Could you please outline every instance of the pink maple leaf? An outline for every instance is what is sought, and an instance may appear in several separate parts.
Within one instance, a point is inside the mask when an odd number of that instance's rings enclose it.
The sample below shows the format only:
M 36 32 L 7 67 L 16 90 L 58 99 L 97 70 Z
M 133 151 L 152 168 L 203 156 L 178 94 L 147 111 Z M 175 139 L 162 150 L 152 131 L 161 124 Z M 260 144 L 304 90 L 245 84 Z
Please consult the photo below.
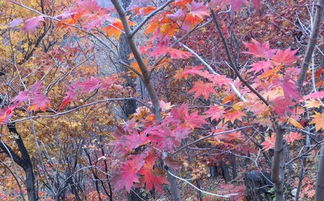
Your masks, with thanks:
M 249 72 L 253 72 L 254 71 L 256 73 L 263 70 L 263 72 L 269 71 L 268 70 L 272 67 L 273 67 L 272 63 L 269 61 L 260 61 L 256 62 L 251 65 L 253 67 L 247 71 Z
M 212 120 L 216 120 L 220 119 L 224 117 L 224 109 L 217 106 L 211 106 L 205 113 L 206 116 L 211 118 Z
M 296 62 L 298 58 L 295 55 L 297 51 L 298 50 L 290 50 L 290 48 L 289 48 L 285 50 L 279 50 L 277 51 L 275 56 L 273 57 L 272 58 L 273 61 L 277 63 L 288 65 L 290 65 Z
M 264 149 L 265 151 L 269 151 L 268 150 L 273 148 L 275 144 L 275 135 L 274 134 L 270 136 L 272 137 L 266 137 L 264 142 L 260 144 L 264 147 Z
M 178 9 L 175 13 L 166 15 L 171 19 L 175 21 L 177 21 L 184 18 L 187 13 L 182 9 Z
M 193 55 L 189 52 L 188 52 L 172 48 L 168 48 L 167 51 L 172 59 L 187 59 L 191 57 Z
M 297 140 L 300 140 L 304 138 L 303 135 L 299 134 L 301 133 L 293 132 L 288 133 L 290 134 L 285 135 L 285 140 L 286 140 L 288 144 L 292 143 Z
M 221 75 L 215 74 L 217 75 L 211 74 L 207 77 L 205 78 L 209 79 L 212 83 L 213 81 L 213 84 L 219 86 L 226 85 L 232 82 L 232 81 L 229 77 L 228 79 L 225 75 Z
M 283 83 L 281 85 L 283 89 L 285 98 L 288 99 L 292 99 L 299 100 L 300 96 L 301 97 L 296 86 L 297 86 L 292 80 L 285 78 L 283 81 Z
M 202 2 L 197 2 L 193 1 L 189 6 L 190 12 L 191 15 L 199 17 L 200 19 L 204 19 L 204 16 L 208 16 L 209 14 L 209 10 L 206 5 Z
M 91 78 L 88 80 L 84 81 L 77 84 L 77 88 L 78 87 L 82 89 L 82 93 L 91 92 L 99 88 L 100 86 L 100 80 L 97 78 Z
M 231 4 L 234 11 L 236 11 L 240 9 L 246 1 L 247 0 L 231 0 Z
M 30 97 L 31 101 L 31 103 L 28 109 L 31 110 L 35 111 L 40 110 L 45 111 L 46 109 L 50 104 L 50 102 L 47 96 L 44 95 L 42 91 L 43 89 L 43 87 L 40 82 L 36 82 L 29 90 Z
M 116 147 L 117 151 L 120 151 L 125 154 L 138 147 L 148 142 L 148 139 L 146 135 L 142 134 L 138 134 L 137 132 L 133 132 L 130 134 L 122 129 L 120 128 L 118 128 L 115 133 L 116 140 L 110 145 L 114 145 Z
M 19 105 L 24 102 L 28 100 L 29 100 L 30 96 L 28 91 L 21 91 L 17 96 L 12 99 L 12 103 L 13 102 L 18 105 Z
M 19 94 L 11 101 L 13 102 L 15 106 L 20 106 L 22 103 L 27 101 L 30 100 L 30 105 L 27 110 L 31 110 L 35 111 L 40 110 L 45 111 L 46 109 L 50 104 L 50 102 L 48 98 L 42 93 L 43 87 L 40 82 L 36 82 L 30 89 L 25 91 L 19 92 Z
M 268 41 L 264 43 L 261 43 L 257 41 L 254 39 L 252 39 L 252 41 L 248 43 L 244 43 L 245 46 L 248 50 L 249 51 L 245 53 L 251 54 L 257 57 L 270 58 L 272 58 L 277 50 L 275 49 L 271 49 Z
M 303 96 L 304 101 L 305 100 L 310 99 L 319 99 L 324 98 L 324 91 L 319 91 L 321 92 L 315 92 L 308 95 Z
M 215 94 L 216 93 L 213 87 L 214 86 L 213 83 L 206 83 L 202 81 L 199 80 L 199 81 L 194 82 L 194 86 L 189 91 L 190 93 L 194 93 L 194 97 L 197 98 L 200 96 L 204 97 L 202 98 L 208 99 L 208 98 L 211 94 Z
M 151 56 L 158 57 L 162 56 L 166 54 L 169 54 L 172 59 L 186 59 L 192 56 L 192 54 L 188 52 L 180 50 L 173 48 L 167 47 L 166 45 L 162 45 L 160 46 L 159 46 L 153 51 L 149 53 L 150 55 Z
M 293 103 L 290 99 L 286 99 L 285 97 L 278 97 L 276 98 L 272 101 L 273 109 L 278 115 L 283 115 L 287 113 L 285 112 L 290 112 L 293 111 L 289 108 L 294 105 L 294 101 Z
M 25 21 L 23 28 L 23 30 L 29 33 L 33 32 L 35 31 L 38 26 L 39 28 L 40 23 L 45 20 L 44 19 L 43 16 L 38 16 L 31 18 Z
M 256 10 L 259 10 L 261 5 L 261 0 L 252 0 L 254 6 Z

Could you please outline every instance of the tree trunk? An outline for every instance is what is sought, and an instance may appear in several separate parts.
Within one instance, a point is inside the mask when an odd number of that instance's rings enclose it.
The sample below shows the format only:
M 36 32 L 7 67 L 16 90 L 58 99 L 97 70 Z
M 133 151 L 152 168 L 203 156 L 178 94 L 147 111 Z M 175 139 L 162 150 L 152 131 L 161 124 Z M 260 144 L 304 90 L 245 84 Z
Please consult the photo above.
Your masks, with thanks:
M 169 173 L 167 177 L 171 187 L 170 189 L 171 193 L 172 201 L 178 201 L 182 200 L 180 198 L 180 194 L 178 185 L 177 180 L 171 175 Z M 170 168 L 169 167 L 169 171 L 174 174 L 174 170 Z
M 38 191 L 35 184 L 35 177 L 33 171 L 33 167 L 31 159 L 29 154 L 19 133 L 18 132 L 14 123 L 11 123 L 7 125 L 9 132 L 13 133 L 13 134 L 17 135 L 17 139 L 16 137 L 15 142 L 17 145 L 21 156 L 19 156 L 7 145 L 6 145 L 2 142 L 0 146 L 1 149 L 10 157 L 21 167 L 22 167 L 26 175 L 25 184 L 27 191 L 28 200 L 31 201 L 37 201 L 38 199 Z
M 26 185 L 28 200 L 31 201 L 37 201 L 38 199 L 37 193 L 35 185 L 35 179 L 33 171 L 33 168 L 31 164 L 28 164 L 26 168 L 27 169 L 24 169 L 26 176 L 25 185 Z
M 324 143 L 322 143 L 321 147 L 320 158 L 318 170 L 316 186 L 316 201 L 324 201 Z
M 279 125 L 275 125 L 276 140 L 275 141 L 274 153 L 272 165 L 272 180 L 274 184 L 275 190 L 275 195 L 276 201 L 285 201 L 284 190 L 284 167 L 285 163 L 284 156 L 284 148 L 283 131 L 277 126 Z

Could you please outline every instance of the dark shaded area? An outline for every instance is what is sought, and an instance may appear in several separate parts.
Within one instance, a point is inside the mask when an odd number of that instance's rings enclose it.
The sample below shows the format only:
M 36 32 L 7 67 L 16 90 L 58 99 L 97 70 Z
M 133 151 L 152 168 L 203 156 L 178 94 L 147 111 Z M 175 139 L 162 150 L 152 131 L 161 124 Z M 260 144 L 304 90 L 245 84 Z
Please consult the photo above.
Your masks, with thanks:
M 258 172 L 252 171 L 254 172 L 248 172 L 244 174 L 244 177 L 246 189 L 246 196 L 247 200 L 252 201 L 272 201 L 273 194 L 268 191 L 274 186 L 271 182 L 271 174 L 267 172 Z

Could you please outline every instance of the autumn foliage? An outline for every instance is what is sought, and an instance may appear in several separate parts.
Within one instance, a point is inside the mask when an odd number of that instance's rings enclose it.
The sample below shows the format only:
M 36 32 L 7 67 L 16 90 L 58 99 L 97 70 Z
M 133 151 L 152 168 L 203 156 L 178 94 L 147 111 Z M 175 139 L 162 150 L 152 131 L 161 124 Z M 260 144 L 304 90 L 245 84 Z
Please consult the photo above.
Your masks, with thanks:
M 0 122 L 1 126 L 0 141 L 0 200 L 124 200 L 135 195 L 143 200 L 249 200 L 249 186 L 246 175 L 269 173 L 271 178 L 261 177 L 271 182 L 264 192 L 279 201 L 292 199 L 315 200 L 316 163 L 323 138 L 324 123 L 323 104 L 324 93 L 323 70 L 322 33 L 318 34 L 312 58 L 307 67 L 306 79 L 301 74 L 309 38 L 313 37 L 317 27 L 307 26 L 314 23 L 315 13 L 320 9 L 314 1 L 213 0 L 209 1 L 187 0 L 151 1 L 127 0 L 96 0 L 50 1 L 46 0 L 18 1 L 5 0 L 1 2 L 0 37 L 0 82 Z M 213 179 L 211 168 L 216 168 L 219 176 Z M 232 173 L 224 172 L 231 167 Z

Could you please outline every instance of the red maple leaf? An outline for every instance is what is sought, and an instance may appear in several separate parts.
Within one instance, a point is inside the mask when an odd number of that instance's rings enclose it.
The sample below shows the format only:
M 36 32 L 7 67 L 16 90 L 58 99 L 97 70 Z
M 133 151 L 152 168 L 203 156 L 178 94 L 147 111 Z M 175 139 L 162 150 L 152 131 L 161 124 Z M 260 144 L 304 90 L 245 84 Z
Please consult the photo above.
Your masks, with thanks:
M 158 192 L 163 193 L 163 192 L 162 188 L 163 184 L 168 184 L 168 181 L 161 175 L 155 174 L 157 173 L 156 169 L 153 168 L 156 160 L 157 160 L 157 157 L 155 156 L 153 151 L 151 151 L 145 159 L 145 163 L 141 169 L 139 170 L 139 174 L 142 175 L 143 175 L 145 184 L 148 191 L 152 190 L 153 188 L 154 187 Z
M 207 123 L 205 120 L 206 117 L 202 115 L 198 114 L 197 110 L 196 112 L 194 112 L 188 115 L 185 120 L 186 124 L 191 128 L 201 128 L 204 124 L 208 124 Z
M 2 109 L 0 107 L 0 124 L 6 123 L 5 124 L 9 122 L 9 120 L 11 117 L 15 108 L 15 106 L 13 105 L 11 106 L 10 106 L 6 108 Z
M 164 121 L 167 123 L 177 122 L 181 127 L 182 128 L 192 128 L 190 129 L 196 128 L 200 128 L 206 123 L 205 118 L 207 117 L 203 115 L 199 115 L 198 112 L 189 113 L 189 109 L 188 105 L 184 104 L 181 105 L 181 106 L 177 108 L 175 106 L 171 111 L 171 116 Z
M 202 81 L 199 80 L 199 81 L 194 82 L 194 85 L 191 90 L 189 90 L 190 93 L 194 93 L 194 97 L 197 98 L 200 96 L 205 97 L 203 98 L 208 99 L 211 94 L 215 94 L 216 93 L 213 87 L 214 86 L 213 83 L 206 83 Z
M 139 170 L 140 170 L 144 163 L 144 160 L 139 157 L 135 158 L 132 159 L 134 160 L 129 160 L 123 164 L 119 170 L 119 172 L 118 176 L 115 177 L 114 187 L 116 191 L 118 191 L 124 188 L 129 192 L 135 182 L 139 182 L 138 176 L 137 174 Z
M 271 49 L 268 41 L 264 43 L 261 43 L 253 39 L 252 40 L 250 43 L 244 43 L 245 46 L 248 50 L 249 51 L 245 53 L 251 54 L 257 57 L 270 58 L 272 58 L 277 50 L 275 49 Z

